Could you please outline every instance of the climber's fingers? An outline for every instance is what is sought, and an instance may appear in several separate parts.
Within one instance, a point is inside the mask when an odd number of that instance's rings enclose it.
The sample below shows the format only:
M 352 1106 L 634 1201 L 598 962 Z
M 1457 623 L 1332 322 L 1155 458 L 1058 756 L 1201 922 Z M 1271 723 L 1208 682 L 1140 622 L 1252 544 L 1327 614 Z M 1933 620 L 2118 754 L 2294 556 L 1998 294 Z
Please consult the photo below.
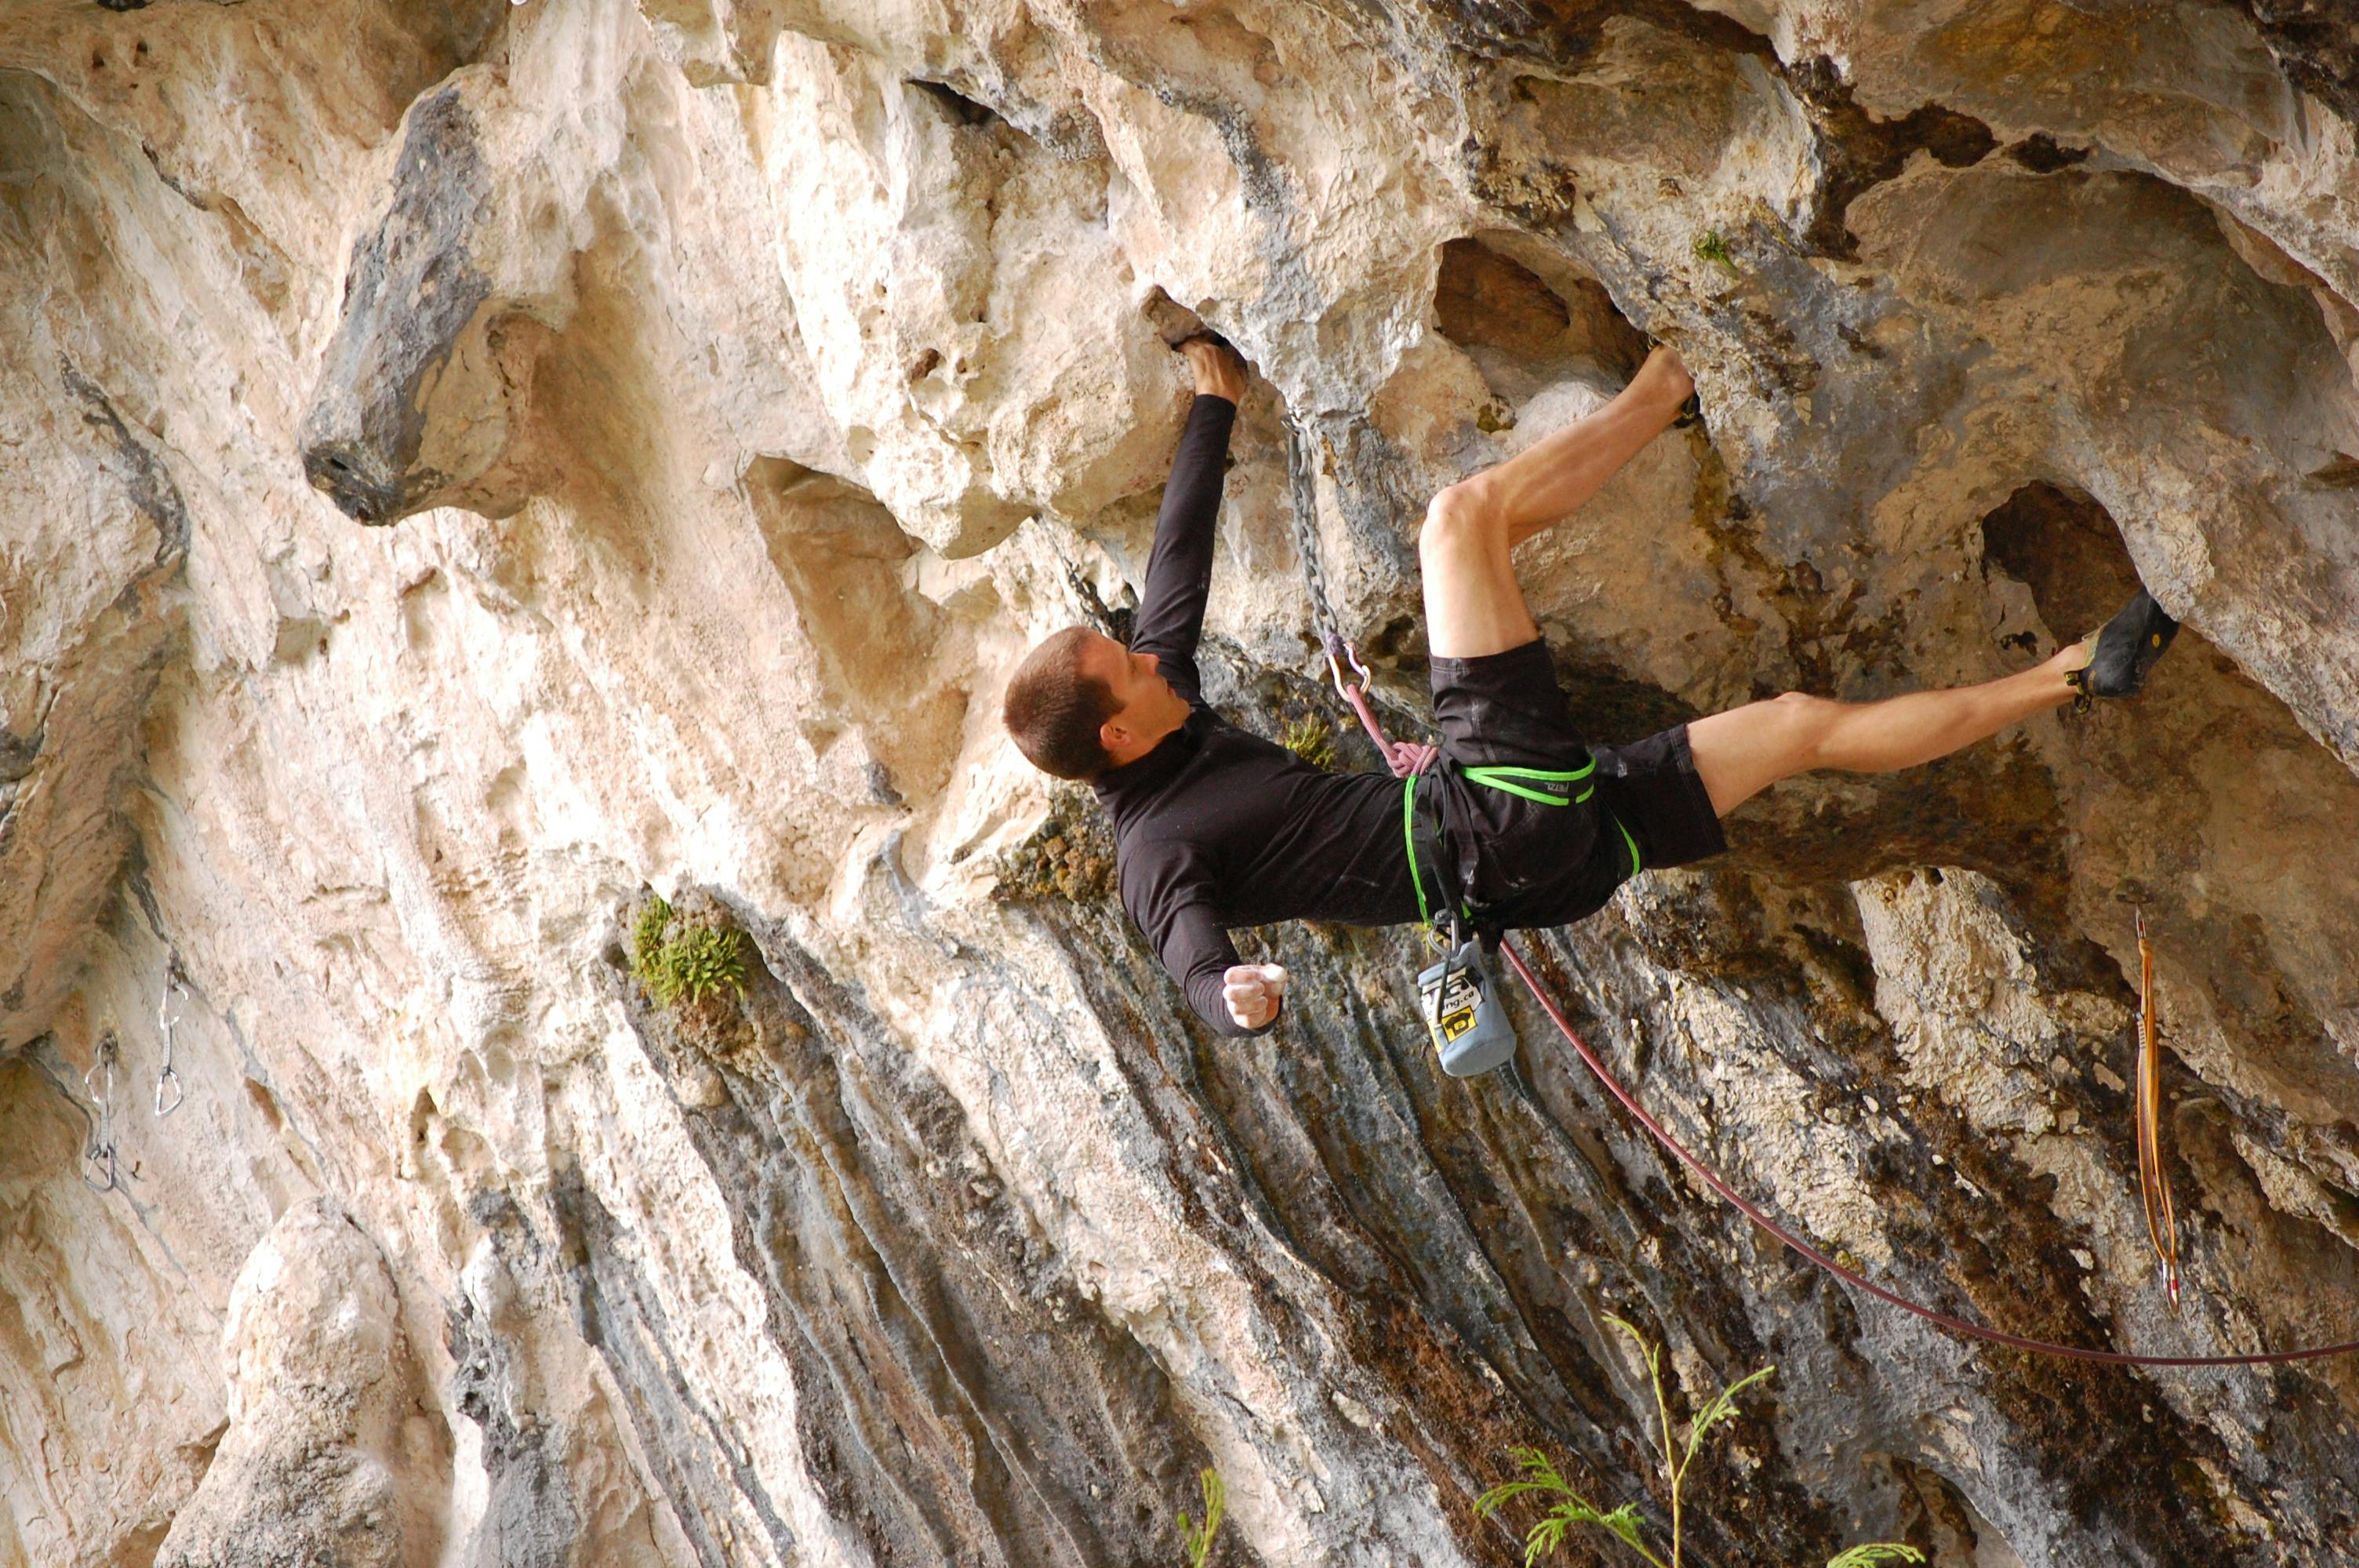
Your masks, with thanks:
M 1244 1028 L 1259 1028 L 1270 1022 L 1278 1011 L 1288 977 L 1286 969 L 1277 965 L 1241 965 L 1229 968 L 1223 975 L 1223 1000 L 1234 1021 Z
M 1178 348 L 1189 362 L 1196 393 L 1213 395 L 1237 403 L 1245 394 L 1246 362 L 1228 341 L 1209 330 L 1188 338 Z

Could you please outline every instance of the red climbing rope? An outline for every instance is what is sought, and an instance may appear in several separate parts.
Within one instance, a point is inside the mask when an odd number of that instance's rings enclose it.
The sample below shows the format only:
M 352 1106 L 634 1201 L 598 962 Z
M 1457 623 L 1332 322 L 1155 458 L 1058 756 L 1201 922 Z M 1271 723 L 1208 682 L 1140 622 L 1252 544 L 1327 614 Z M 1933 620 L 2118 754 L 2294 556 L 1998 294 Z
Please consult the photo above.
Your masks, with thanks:
M 1765 1213 L 1668 1131 L 1617 1079 L 1567 1021 L 1513 945 L 1502 941 L 1500 947 L 1534 998 L 1603 1087 L 1662 1146 L 1756 1225 L 1821 1268 L 1876 1298 L 1957 1335 L 2032 1353 L 2104 1364 L 2161 1367 L 2219 1367 L 2285 1364 L 2359 1351 L 2359 1340 L 2279 1351 L 2223 1356 L 2158 1356 L 2060 1345 L 1981 1325 L 1911 1301 L 1843 1265 Z M 1364 697 L 1370 676 L 1351 645 L 1330 633 L 1326 651 L 1335 682 L 1397 778 L 1425 771 L 1438 756 L 1438 748 L 1389 741 Z M 1346 685 L 1341 669 L 1346 660 L 1360 678 L 1356 687 Z

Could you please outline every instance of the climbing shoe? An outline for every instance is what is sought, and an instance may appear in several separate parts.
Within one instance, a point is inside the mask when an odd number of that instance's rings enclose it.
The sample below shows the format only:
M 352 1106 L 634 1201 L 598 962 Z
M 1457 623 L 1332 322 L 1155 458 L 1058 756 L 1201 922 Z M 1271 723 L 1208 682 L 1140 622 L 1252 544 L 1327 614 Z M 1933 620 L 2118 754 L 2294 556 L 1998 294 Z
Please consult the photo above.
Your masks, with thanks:
M 2075 712 L 2085 712 L 2094 697 L 2116 698 L 2135 696 L 2142 689 L 2148 673 L 2174 639 L 2179 624 L 2164 612 L 2149 593 L 2141 589 L 2132 600 L 2100 630 L 2089 665 L 2069 673 L 2066 678 L 2076 693 Z

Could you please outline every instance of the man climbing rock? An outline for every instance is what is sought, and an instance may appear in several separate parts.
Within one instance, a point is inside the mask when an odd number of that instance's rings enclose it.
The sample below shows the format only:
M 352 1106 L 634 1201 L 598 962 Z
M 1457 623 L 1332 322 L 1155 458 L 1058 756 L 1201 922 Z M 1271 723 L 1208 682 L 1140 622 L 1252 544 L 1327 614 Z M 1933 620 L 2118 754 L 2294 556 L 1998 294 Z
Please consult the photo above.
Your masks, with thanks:
M 1565 925 L 1596 911 L 1637 871 L 1696 862 L 1726 848 L 1718 818 L 1772 783 L 1815 768 L 1880 773 L 1929 762 L 2076 697 L 2133 695 L 2177 629 L 2143 591 L 2097 634 L 2026 672 L 1977 685 L 1854 704 L 1794 693 L 1706 717 L 1624 746 L 1589 746 L 1579 737 L 1509 559 L 1515 545 L 1569 515 L 1679 416 L 1694 385 L 1675 351 L 1656 348 L 1624 391 L 1603 407 L 1433 497 L 1419 538 L 1435 712 L 1444 760 L 1422 777 L 1329 773 L 1220 719 L 1202 702 L 1195 654 L 1208 592 L 1225 452 L 1246 368 L 1228 344 L 1206 333 L 1182 343 L 1197 392 L 1166 490 L 1129 646 L 1082 626 L 1057 633 L 1029 652 L 1007 687 L 1003 720 L 1027 759 L 1051 775 L 1091 782 L 1113 825 L 1123 903 L 1200 1015 L 1223 1034 L 1261 1033 L 1278 1018 L 1286 977 L 1278 966 L 1239 964 L 1230 930 L 1303 918 L 1376 926 L 1472 911 L 1478 927 L 1498 930 Z

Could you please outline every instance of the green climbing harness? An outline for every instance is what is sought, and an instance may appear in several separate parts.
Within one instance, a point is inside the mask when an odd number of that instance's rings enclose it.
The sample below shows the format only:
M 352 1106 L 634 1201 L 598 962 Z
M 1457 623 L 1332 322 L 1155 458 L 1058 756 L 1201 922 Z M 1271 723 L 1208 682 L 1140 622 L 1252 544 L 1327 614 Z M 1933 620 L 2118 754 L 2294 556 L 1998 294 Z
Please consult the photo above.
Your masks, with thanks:
M 1591 779 L 1597 766 L 1593 759 L 1573 771 L 1545 770 L 1500 765 L 1452 765 L 1469 782 L 1551 807 L 1586 803 L 1595 794 L 1593 782 L 1575 792 L 1574 786 Z M 1417 804 L 1422 771 L 1408 773 L 1403 780 L 1403 833 L 1408 866 L 1419 901 L 1420 922 L 1432 929 L 1450 917 L 1446 903 L 1443 915 L 1437 918 L 1427 892 L 1427 877 L 1418 851 Z M 1634 838 L 1617 816 L 1605 813 L 1622 838 L 1629 859 L 1629 876 L 1636 876 L 1644 866 Z M 1461 901 L 1458 914 L 1471 924 L 1481 924 L 1473 906 Z
M 1349 644 L 1331 632 L 1325 648 L 1337 690 L 1351 705 L 1403 787 L 1402 823 L 1404 850 L 1423 927 L 1439 951 L 1439 960 L 1416 976 L 1419 1005 L 1444 1072 L 1456 1076 L 1473 1076 L 1503 1065 L 1514 1056 L 1517 1038 L 1503 1007 L 1495 1002 L 1496 984 L 1484 946 L 1497 944 L 1501 929 L 1473 900 L 1466 869 L 1452 867 L 1444 822 L 1450 794 L 1428 796 L 1434 808 L 1429 816 L 1419 813 L 1420 782 L 1442 757 L 1439 747 L 1391 741 L 1365 698 L 1371 677 Z M 1447 764 L 1473 784 L 1553 808 L 1586 803 L 1595 795 L 1593 758 L 1574 770 L 1549 770 L 1501 764 Z M 1641 864 L 1635 840 L 1617 820 L 1635 876 Z M 1359 678 L 1356 687 L 1345 681 L 1343 667 L 1347 661 Z
M 1586 802 L 1593 795 L 1594 785 L 1582 789 L 1576 796 L 1571 786 L 1593 776 L 1596 766 L 1593 760 L 1574 771 L 1552 771 L 1498 765 L 1462 766 L 1460 771 L 1470 781 L 1544 805 L 1559 806 Z

